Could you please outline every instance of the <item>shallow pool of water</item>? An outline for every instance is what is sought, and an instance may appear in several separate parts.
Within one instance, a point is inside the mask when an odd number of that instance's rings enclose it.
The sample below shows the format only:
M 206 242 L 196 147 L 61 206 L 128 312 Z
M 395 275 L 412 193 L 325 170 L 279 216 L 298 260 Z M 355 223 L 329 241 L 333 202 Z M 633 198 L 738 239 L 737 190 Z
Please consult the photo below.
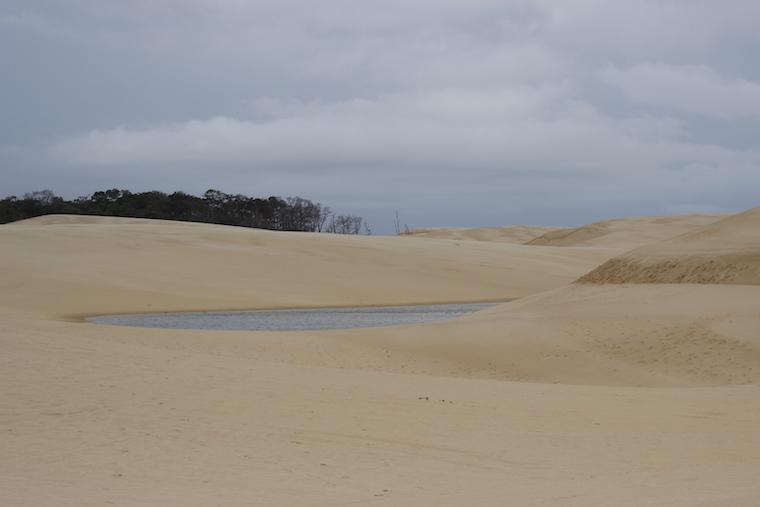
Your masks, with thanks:
M 493 303 L 455 304 L 388 307 L 369 307 L 275 310 L 212 312 L 189 312 L 113 315 L 91 317 L 87 321 L 99 324 L 140 327 L 185 329 L 281 331 L 362 328 L 422 323 L 450 319 L 492 306 L 494 302 Z

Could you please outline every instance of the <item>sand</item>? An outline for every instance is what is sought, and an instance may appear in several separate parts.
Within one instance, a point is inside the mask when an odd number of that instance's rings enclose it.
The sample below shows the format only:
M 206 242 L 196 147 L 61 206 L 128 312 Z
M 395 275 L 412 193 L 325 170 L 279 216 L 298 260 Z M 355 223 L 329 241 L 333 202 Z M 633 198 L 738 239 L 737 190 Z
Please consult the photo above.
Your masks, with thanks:
M 555 247 L 454 239 L 363 237 L 279 233 L 200 224 L 62 216 L 0 226 L 0 383 L 0 502 L 4 505 L 473 505 L 757 505 L 760 494 L 760 385 L 760 286 L 736 277 L 733 284 L 571 284 L 574 280 L 622 252 L 624 237 L 615 244 Z M 124 328 L 84 324 L 82 315 L 115 312 L 476 301 L 521 298 L 454 321 L 394 328 L 287 333 L 220 332 Z M 731 221 L 707 234 L 730 235 Z M 695 216 L 693 230 L 706 225 Z

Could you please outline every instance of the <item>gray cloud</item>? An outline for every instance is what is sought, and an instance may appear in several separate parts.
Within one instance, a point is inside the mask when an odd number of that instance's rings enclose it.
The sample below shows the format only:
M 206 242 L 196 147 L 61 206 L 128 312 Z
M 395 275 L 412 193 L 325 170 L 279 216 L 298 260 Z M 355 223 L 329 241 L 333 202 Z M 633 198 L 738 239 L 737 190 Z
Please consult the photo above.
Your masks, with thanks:
M 686 112 L 726 118 L 760 115 L 760 84 L 743 79 L 723 77 L 707 66 L 684 66 L 680 67 L 657 64 L 645 64 L 623 70 L 615 68 L 606 69 L 600 74 L 603 81 L 619 88 L 626 98 L 634 102 L 654 105 Z
M 753 21 L 760 15 L 757 1 L 648 1 L 613 3 L 600 0 L 418 1 L 411 2 L 175 0 L 129 2 L 72 0 L 64 2 L 10 2 L 0 8 L 0 58 L 14 67 L 0 85 L 0 164 L 6 193 L 20 193 L 44 186 L 72 196 L 108 186 L 200 192 L 209 187 L 257 194 L 302 195 L 369 216 L 379 230 L 389 230 L 393 209 L 401 209 L 413 225 L 490 225 L 513 222 L 573 223 L 611 215 L 714 209 L 730 210 L 758 204 L 756 188 L 760 188 L 760 148 L 753 134 L 760 125 L 760 66 L 746 57 L 760 46 Z

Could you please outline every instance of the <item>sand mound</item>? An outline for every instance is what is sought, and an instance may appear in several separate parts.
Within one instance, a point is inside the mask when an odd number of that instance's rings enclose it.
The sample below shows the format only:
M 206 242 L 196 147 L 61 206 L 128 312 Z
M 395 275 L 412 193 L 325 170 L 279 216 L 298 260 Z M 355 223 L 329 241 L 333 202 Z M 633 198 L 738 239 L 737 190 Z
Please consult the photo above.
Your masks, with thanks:
M 576 228 L 551 231 L 528 242 L 531 245 L 558 246 L 594 246 L 630 249 L 660 240 L 671 238 L 689 231 L 715 222 L 725 217 L 725 215 L 716 215 L 694 214 L 695 215 L 658 216 L 627 218 L 608 220 L 593 223 Z
M 414 229 L 410 230 L 408 234 L 404 234 L 404 237 L 411 237 L 441 239 L 500 242 L 522 244 L 526 243 L 538 237 L 554 232 L 561 231 L 561 228 L 554 227 L 532 226 L 507 226 L 501 227 L 463 228 L 448 227 L 442 228 Z
M 652 283 L 743 284 L 760 285 L 760 208 L 756 208 L 727 218 L 668 240 L 642 247 L 610 260 L 579 279 L 580 283 Z

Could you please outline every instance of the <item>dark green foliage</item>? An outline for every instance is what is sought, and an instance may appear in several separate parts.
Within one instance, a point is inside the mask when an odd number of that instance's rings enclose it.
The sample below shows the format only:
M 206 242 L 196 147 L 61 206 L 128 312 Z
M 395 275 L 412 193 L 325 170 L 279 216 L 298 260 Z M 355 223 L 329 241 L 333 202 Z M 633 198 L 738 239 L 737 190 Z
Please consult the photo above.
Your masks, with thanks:
M 211 188 L 200 197 L 181 192 L 169 194 L 157 191 L 133 193 L 128 190 L 112 189 L 96 192 L 91 195 L 67 201 L 48 190 L 26 193 L 22 199 L 12 196 L 0 200 L 0 224 L 42 215 L 59 213 L 147 218 L 211 223 L 277 230 L 321 232 L 331 215 L 330 208 L 300 197 L 281 198 L 272 196 L 266 199 L 249 197 L 241 194 L 231 195 Z

